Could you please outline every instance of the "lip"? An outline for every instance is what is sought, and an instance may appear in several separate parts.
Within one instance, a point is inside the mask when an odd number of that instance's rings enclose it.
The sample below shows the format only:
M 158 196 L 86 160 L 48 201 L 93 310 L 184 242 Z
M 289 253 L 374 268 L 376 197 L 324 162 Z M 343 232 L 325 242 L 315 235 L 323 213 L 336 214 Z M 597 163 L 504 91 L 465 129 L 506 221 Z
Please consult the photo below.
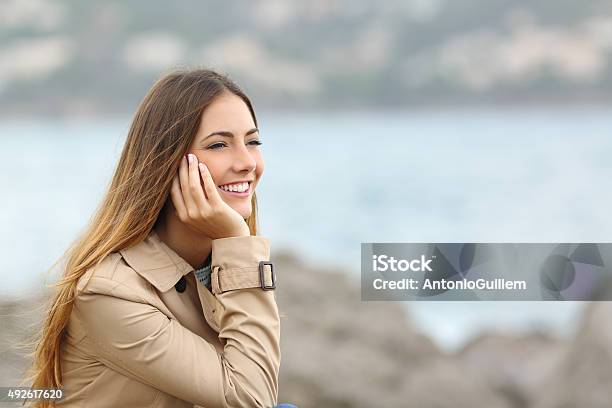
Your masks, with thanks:
M 251 184 L 254 180 L 248 180 L 244 179 L 246 180 L 239 180 L 226 183 L 222 184 L 223 185 L 235 184 L 247 182 L 247 183 Z
M 248 189 L 244 192 L 233 192 L 224 190 L 218 186 L 217 187 L 218 190 L 225 194 L 230 195 L 228 196 L 240 197 L 244 198 L 249 196 L 251 192 L 252 188 L 252 182 L 245 180 L 245 182 L 249 182 L 248 187 Z M 230 184 L 235 184 L 233 183 L 227 183 Z

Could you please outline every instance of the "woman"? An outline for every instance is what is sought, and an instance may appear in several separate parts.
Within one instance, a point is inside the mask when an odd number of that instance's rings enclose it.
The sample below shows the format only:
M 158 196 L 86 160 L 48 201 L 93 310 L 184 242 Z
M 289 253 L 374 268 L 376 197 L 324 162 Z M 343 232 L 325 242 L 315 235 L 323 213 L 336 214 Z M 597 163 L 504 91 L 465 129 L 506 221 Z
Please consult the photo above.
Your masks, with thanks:
M 278 389 L 280 323 L 275 297 L 275 277 L 269 259 L 268 240 L 257 235 L 255 191 L 264 169 L 256 117 L 250 100 L 231 79 L 207 69 L 172 72 L 158 81 L 141 102 L 132 123 L 110 187 L 90 224 L 67 253 L 65 270 L 40 333 L 30 373 L 33 388 L 62 388 L 64 397 L 55 404 L 64 407 L 188 407 L 270 407 L 276 405 Z M 49 406 L 47 402 L 37 401 L 37 406 Z

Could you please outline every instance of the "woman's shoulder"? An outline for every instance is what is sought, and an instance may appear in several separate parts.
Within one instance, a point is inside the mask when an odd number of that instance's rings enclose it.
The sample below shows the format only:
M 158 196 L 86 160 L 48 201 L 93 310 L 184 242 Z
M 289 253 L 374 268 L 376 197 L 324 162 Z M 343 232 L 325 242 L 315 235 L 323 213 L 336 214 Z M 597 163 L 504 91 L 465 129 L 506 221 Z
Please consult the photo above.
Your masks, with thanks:
M 115 296 L 141 302 L 145 300 L 151 293 L 148 282 L 144 279 L 132 268 L 126 263 L 120 252 L 111 252 L 97 265 L 89 268 L 79 279 L 77 283 L 77 295 L 86 294 L 98 294 Z

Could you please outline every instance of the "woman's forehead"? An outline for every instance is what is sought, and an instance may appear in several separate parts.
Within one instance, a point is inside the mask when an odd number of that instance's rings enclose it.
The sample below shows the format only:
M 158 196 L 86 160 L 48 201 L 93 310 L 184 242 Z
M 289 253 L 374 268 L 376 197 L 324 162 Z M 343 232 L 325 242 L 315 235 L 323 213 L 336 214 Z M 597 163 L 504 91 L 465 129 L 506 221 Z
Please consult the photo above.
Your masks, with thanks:
M 222 130 L 240 134 L 242 135 L 255 126 L 250 112 L 245 102 L 239 97 L 230 93 L 225 92 L 213 100 L 209 106 L 203 111 L 200 129 L 207 135 L 211 132 Z

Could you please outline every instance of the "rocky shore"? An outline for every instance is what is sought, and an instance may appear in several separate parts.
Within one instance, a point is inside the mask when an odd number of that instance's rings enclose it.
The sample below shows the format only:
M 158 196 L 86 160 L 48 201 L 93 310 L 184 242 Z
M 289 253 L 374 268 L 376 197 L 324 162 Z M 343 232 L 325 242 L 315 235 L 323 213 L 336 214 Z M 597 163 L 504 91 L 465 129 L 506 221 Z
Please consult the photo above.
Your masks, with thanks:
M 280 401 L 293 403 L 302 408 L 313 407 L 366 407 L 471 408 L 476 407 L 499 408 L 563 408 L 567 407 L 608 408 L 612 399 L 612 306 L 606 302 L 592 303 L 586 310 L 575 334 L 569 339 L 560 339 L 538 332 L 517 336 L 496 333 L 482 334 L 454 353 L 444 352 L 430 339 L 418 332 L 398 302 L 361 302 L 359 284 L 342 271 L 313 269 L 290 253 L 277 253 L 272 256 L 278 275 L 277 299 L 282 319 L 281 345 L 283 350 L 280 379 Z M 42 297 L 0 302 L 0 386 L 16 386 L 26 366 L 26 349 L 18 349 L 14 346 L 31 335 L 40 318 Z

